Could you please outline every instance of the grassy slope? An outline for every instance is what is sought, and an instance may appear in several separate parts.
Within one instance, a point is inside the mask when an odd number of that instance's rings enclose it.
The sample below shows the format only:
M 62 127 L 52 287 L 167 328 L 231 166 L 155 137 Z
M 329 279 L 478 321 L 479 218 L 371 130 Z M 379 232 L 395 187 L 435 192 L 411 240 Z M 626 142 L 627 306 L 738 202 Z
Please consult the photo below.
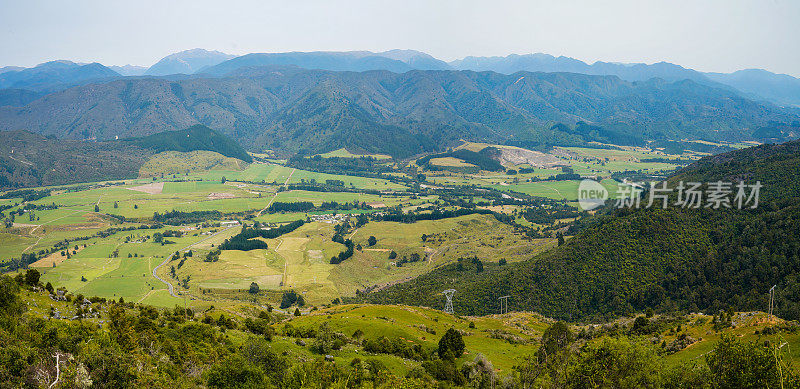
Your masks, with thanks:
M 166 151 L 153 156 L 139 168 L 139 177 L 151 177 L 163 175 L 183 175 L 187 173 L 200 172 L 210 170 L 218 170 L 239 171 L 244 169 L 246 164 L 240 160 L 233 158 L 211 151 L 194 151 L 188 152 Z

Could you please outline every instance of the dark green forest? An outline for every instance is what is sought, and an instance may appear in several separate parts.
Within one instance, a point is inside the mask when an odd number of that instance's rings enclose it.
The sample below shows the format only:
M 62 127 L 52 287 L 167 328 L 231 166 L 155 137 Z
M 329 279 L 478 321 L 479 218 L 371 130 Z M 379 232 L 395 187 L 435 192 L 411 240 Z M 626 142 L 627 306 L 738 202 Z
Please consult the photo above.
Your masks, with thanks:
M 202 125 L 196 125 L 184 130 L 170 131 L 158 133 L 144 137 L 121 140 L 122 143 L 128 143 L 146 149 L 152 150 L 157 153 L 165 151 L 172 151 L 187 152 L 199 150 L 213 151 L 226 156 L 239 159 L 246 162 L 252 162 L 252 157 L 235 141 L 229 137 Z

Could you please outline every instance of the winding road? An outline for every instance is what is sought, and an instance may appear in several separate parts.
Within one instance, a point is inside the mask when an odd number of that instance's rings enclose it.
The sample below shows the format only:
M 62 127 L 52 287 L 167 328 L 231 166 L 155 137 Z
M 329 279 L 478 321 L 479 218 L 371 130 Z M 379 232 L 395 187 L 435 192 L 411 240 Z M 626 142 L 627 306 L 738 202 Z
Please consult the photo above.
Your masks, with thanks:
M 256 214 L 256 218 L 257 217 L 261 216 L 262 213 L 267 210 L 274 201 L 280 192 L 276 192 L 275 194 L 268 204 Z M 284 188 L 287 188 L 288 186 L 289 181 L 296 170 L 297 169 L 293 169 L 290 173 L 283 185 Z
M 166 257 L 162 263 L 153 268 L 152 273 L 153 277 L 165 284 L 168 288 L 169 294 L 173 297 L 180 298 L 174 291 L 174 286 L 169 282 L 163 279 L 157 275 L 157 270 L 168 263 L 172 257 L 171 255 Z M 181 249 L 176 251 L 181 252 L 190 248 L 211 238 L 232 228 L 237 228 L 234 226 L 232 226 L 219 231 L 201 240 L 188 245 Z

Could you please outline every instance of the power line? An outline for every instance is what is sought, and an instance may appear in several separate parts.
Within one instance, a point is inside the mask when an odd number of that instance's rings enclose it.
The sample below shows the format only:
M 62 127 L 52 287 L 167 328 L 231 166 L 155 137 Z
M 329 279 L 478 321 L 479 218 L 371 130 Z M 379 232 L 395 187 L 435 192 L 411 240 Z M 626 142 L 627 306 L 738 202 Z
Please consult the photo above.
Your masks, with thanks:
M 500 303 L 500 314 L 508 313 L 508 300 L 511 296 L 510 295 L 506 295 L 506 296 L 499 297 Z
M 771 320 L 773 316 L 774 300 L 774 296 L 776 285 L 772 285 L 774 286 L 769 290 L 770 295 L 769 308 L 769 316 L 770 320 Z

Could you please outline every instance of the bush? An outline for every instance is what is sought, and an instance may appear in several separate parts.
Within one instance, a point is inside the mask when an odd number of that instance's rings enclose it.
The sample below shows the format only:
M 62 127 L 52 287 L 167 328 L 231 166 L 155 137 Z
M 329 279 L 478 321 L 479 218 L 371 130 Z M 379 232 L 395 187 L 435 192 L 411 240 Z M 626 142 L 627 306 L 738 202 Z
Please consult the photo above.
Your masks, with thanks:
M 207 384 L 209 388 L 253 388 L 266 386 L 265 376 L 262 370 L 250 363 L 241 356 L 237 354 L 232 354 L 224 360 L 212 366 L 206 374 L 207 380 Z
M 323 322 L 319 327 L 314 341 L 311 346 L 311 351 L 320 354 L 330 354 L 332 351 L 339 350 L 345 345 L 347 341 L 344 335 L 336 333 L 331 330 L 327 322 Z
M 19 297 L 19 285 L 11 278 L 5 275 L 0 275 L 0 313 L 9 314 L 7 315 L 15 316 L 21 312 L 21 305 Z
M 616 388 L 633 387 L 659 387 L 661 383 L 661 372 L 663 368 L 656 353 L 651 346 L 634 342 L 628 339 L 604 337 L 600 341 L 587 344 L 582 350 L 570 368 L 568 376 L 568 387 L 611 387 Z
M 375 339 L 369 339 L 363 342 L 364 351 L 379 354 L 389 354 L 398 356 L 404 358 L 419 360 L 425 359 L 425 354 L 421 345 L 416 344 L 410 345 L 406 340 L 399 338 L 389 338 L 382 336 Z
M 463 339 L 460 333 L 451 327 L 441 338 L 438 344 L 438 354 L 441 359 L 454 359 L 458 358 L 463 354 L 465 347 Z
M 31 286 L 35 286 L 39 284 L 40 275 L 39 271 L 35 269 L 29 269 L 26 271 L 25 278 L 25 283 Z
M 300 297 L 295 291 L 291 290 L 289 291 L 285 291 L 283 292 L 280 306 L 281 309 L 285 309 L 291 306 L 297 302 L 299 297 Z
M 797 387 L 800 381 L 783 359 L 785 352 L 775 345 L 741 341 L 731 334 L 724 334 L 714 350 L 705 357 L 708 365 L 714 387 L 747 388 L 762 388 Z

